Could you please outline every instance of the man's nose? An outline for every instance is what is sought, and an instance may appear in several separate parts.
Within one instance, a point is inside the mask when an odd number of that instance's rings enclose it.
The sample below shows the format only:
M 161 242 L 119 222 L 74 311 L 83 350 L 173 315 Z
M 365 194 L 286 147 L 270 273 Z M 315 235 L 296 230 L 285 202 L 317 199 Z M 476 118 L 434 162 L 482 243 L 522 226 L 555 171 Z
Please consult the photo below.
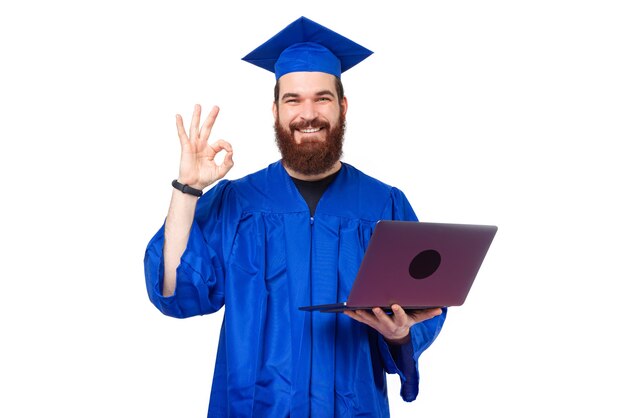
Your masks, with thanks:
M 300 117 L 304 120 L 311 121 L 317 118 L 318 114 L 314 103 L 310 102 L 307 101 L 302 104 L 302 108 L 301 110 Z

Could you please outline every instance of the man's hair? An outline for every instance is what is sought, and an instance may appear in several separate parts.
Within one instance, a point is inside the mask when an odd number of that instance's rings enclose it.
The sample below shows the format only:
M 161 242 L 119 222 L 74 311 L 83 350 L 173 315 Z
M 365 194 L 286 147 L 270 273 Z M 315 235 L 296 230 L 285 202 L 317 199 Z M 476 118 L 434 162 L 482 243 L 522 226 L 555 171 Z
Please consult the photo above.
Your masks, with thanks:
M 335 76 L 335 87 L 337 91 L 337 98 L 340 102 L 343 100 L 344 96 L 344 92 L 343 85 L 340 78 Z M 277 80 L 275 85 L 274 92 L 274 101 L 277 106 L 279 105 L 279 92 L 280 88 L 279 84 L 279 80 Z

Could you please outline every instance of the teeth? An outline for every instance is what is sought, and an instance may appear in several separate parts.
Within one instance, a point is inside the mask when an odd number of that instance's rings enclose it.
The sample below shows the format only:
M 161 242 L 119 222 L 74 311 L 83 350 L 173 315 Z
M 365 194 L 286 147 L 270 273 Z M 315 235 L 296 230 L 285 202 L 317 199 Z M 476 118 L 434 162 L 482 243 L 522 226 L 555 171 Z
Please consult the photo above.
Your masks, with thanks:
M 321 130 L 321 128 L 310 128 L 306 129 L 301 129 L 300 131 L 303 133 L 313 133 L 317 132 Z

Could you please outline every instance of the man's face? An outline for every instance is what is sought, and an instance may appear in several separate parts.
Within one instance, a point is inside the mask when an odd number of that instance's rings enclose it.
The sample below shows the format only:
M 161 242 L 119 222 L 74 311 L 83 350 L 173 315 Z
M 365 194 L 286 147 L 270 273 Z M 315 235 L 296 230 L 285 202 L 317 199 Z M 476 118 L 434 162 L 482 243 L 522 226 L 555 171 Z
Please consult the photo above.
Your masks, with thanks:
M 286 166 L 302 174 L 311 175 L 321 174 L 331 169 L 341 157 L 347 106 L 347 99 L 338 100 L 334 75 L 318 72 L 292 72 L 281 77 L 279 85 L 278 104 L 274 103 L 275 128 L 276 140 Z

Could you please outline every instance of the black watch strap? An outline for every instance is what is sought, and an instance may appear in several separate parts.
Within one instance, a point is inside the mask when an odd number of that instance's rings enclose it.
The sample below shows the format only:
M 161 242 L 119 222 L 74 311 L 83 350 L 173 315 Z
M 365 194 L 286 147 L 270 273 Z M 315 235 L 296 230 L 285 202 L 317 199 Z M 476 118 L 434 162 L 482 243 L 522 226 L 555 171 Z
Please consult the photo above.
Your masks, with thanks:
M 186 184 L 182 184 L 175 179 L 172 182 L 172 186 L 183 193 L 190 194 L 194 196 L 200 197 L 203 193 L 202 190 L 197 189 L 191 187 Z

